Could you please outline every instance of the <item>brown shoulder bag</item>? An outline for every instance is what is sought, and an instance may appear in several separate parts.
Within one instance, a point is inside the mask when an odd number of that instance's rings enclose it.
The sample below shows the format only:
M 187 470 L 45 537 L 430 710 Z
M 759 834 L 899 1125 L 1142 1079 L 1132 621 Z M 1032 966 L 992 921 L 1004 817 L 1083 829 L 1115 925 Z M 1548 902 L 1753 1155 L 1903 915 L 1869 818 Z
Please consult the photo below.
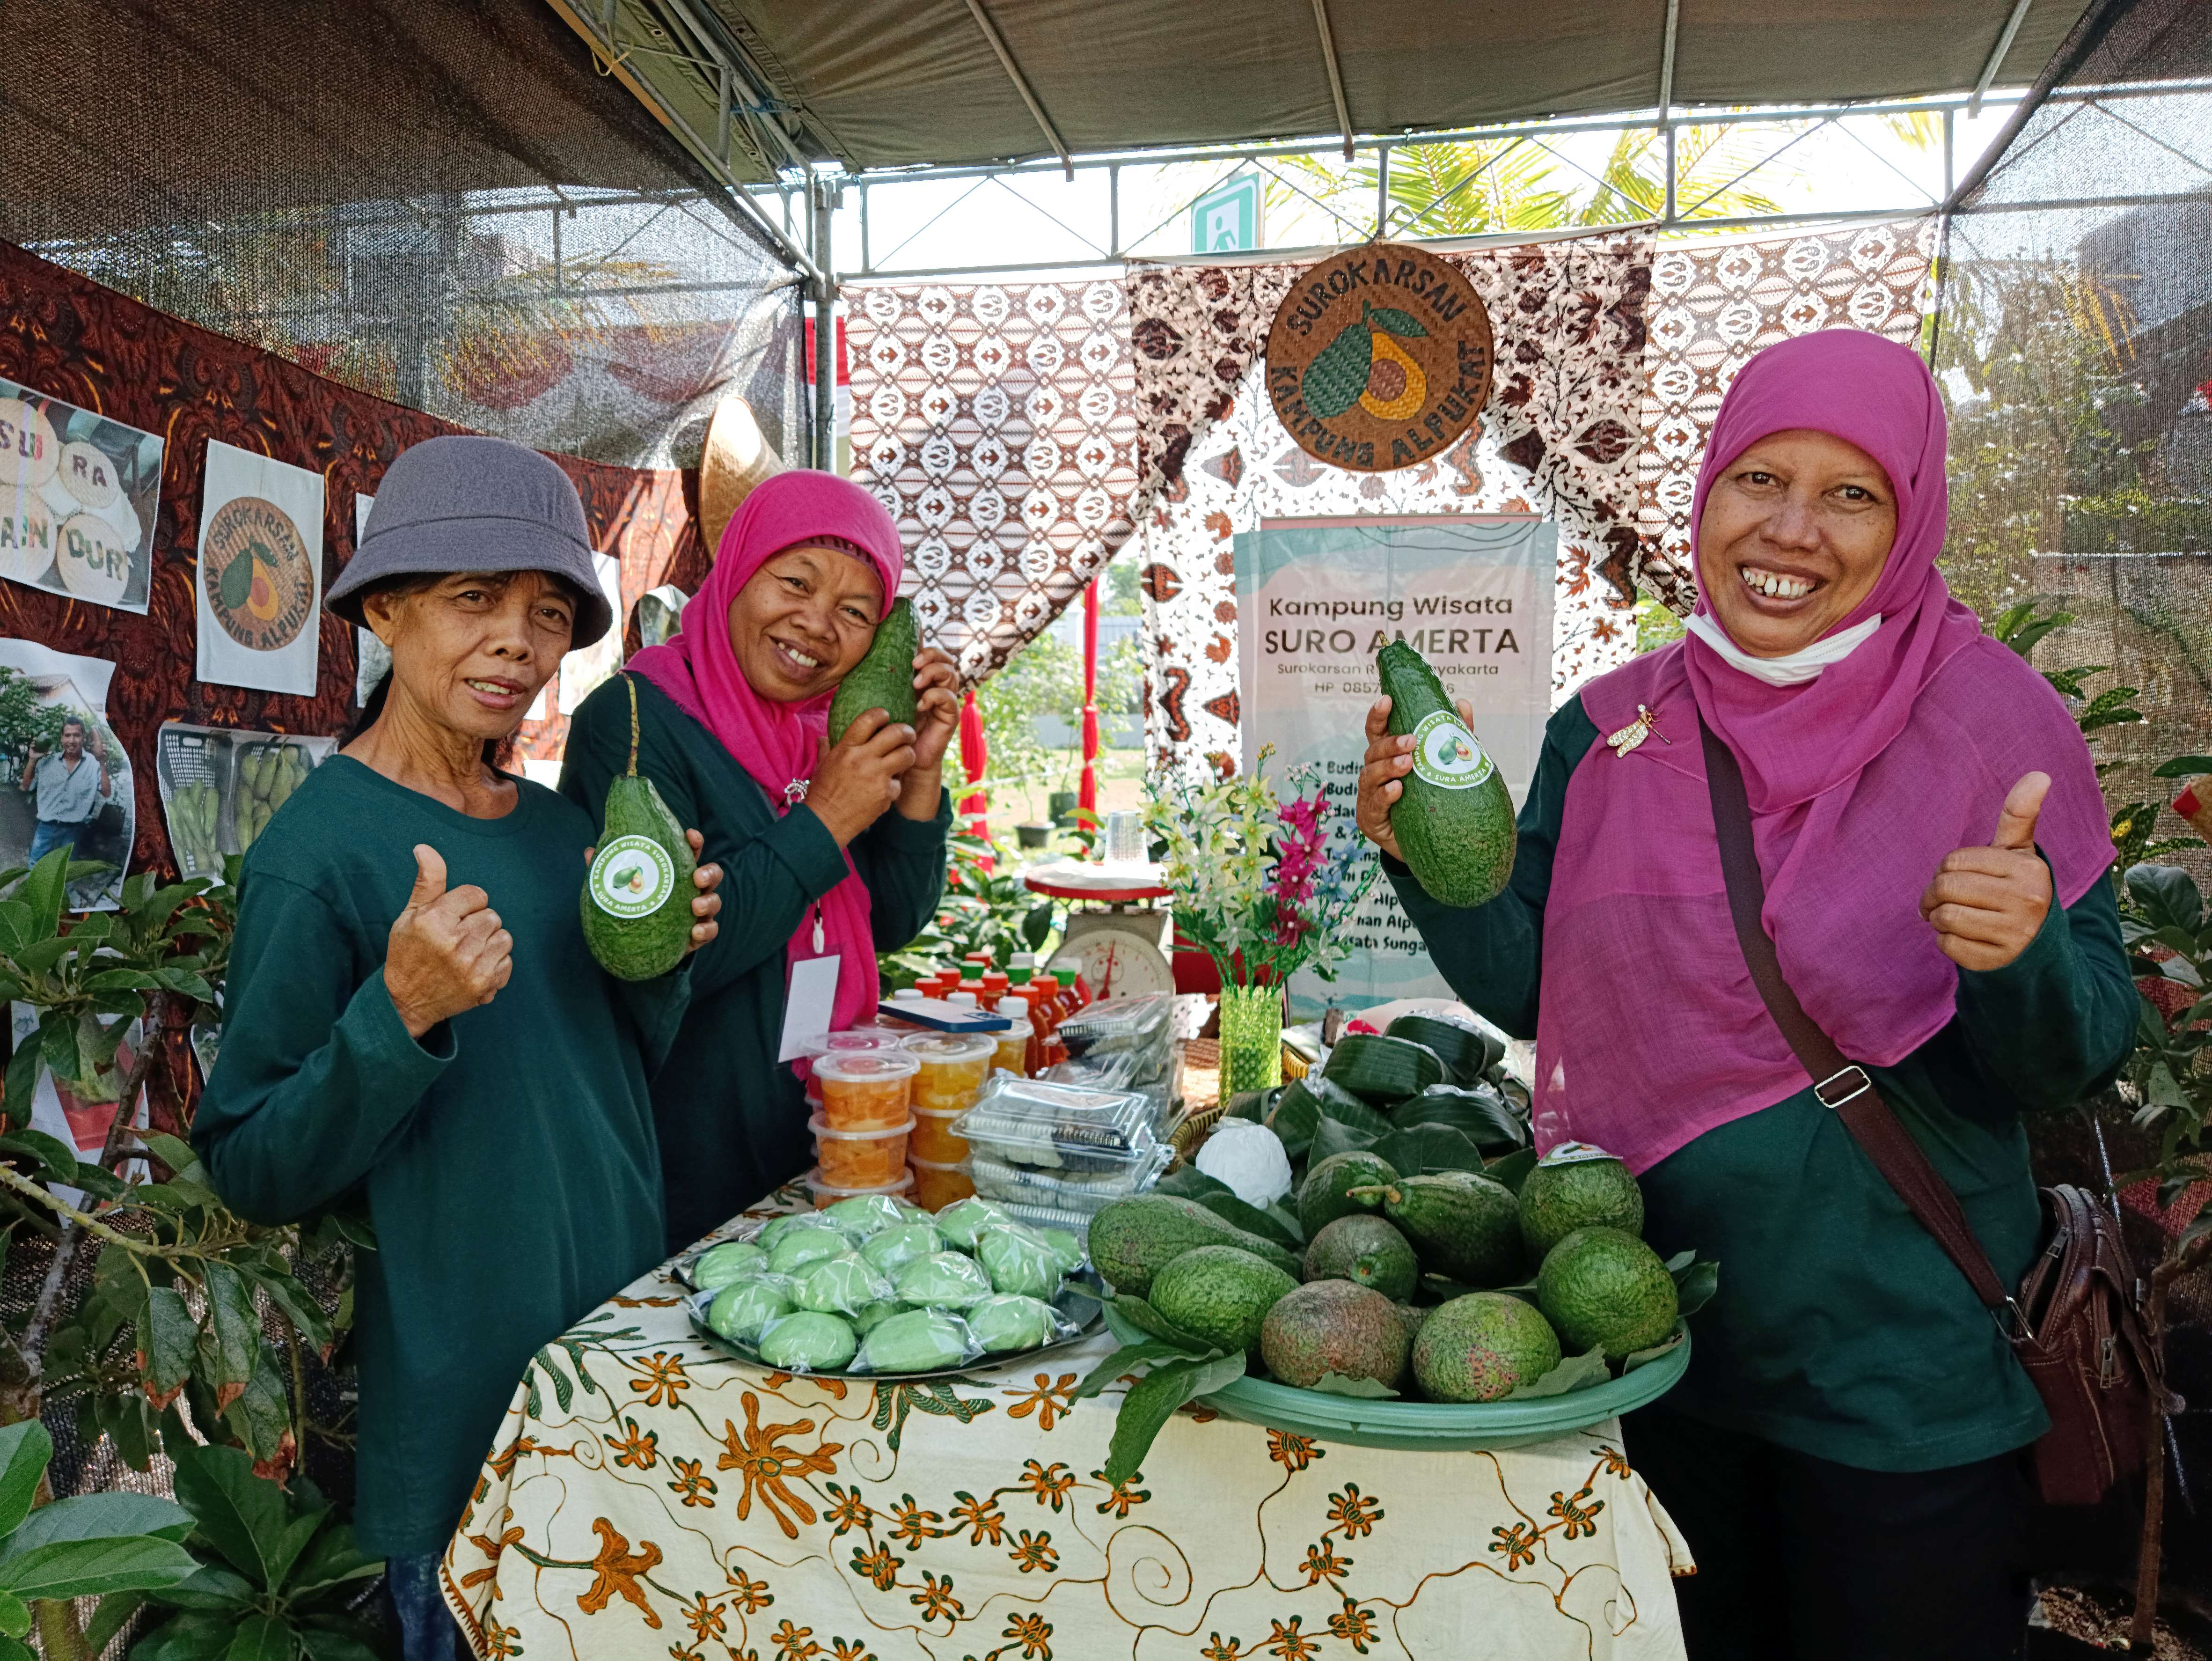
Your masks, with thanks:
M 2144 1464 L 2152 1400 L 2178 1411 L 2135 1313 L 2138 1282 L 2124 1249 L 2117 1217 L 2093 1195 L 2070 1183 L 2040 1189 L 2051 1236 L 2014 1293 L 2008 1293 L 1954 1193 L 1883 1098 L 1868 1070 L 1848 1060 L 1802 1006 L 1787 983 L 1762 922 L 1764 881 L 1755 855 L 1746 789 L 1739 765 L 1727 745 L 1701 722 L 1703 747 L 1721 859 L 1734 925 L 1753 979 L 1778 1027 L 1811 1078 L 1816 1097 L 1838 1116 L 1875 1167 L 1960 1270 L 1991 1315 L 2044 1402 L 2052 1424 L 2032 1451 L 2035 1486 L 2047 1504 L 2087 1505 L 2100 1500 L 2118 1476 Z

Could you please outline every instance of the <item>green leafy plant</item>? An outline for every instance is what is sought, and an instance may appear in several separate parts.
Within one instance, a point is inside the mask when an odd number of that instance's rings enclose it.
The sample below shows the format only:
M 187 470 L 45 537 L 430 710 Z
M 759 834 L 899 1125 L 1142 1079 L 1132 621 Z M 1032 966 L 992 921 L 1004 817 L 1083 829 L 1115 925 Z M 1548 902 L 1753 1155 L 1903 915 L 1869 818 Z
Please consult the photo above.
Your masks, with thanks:
M 53 1257 L 29 1317 L 0 1334 L 0 1423 L 33 1421 L 42 1412 L 72 1405 L 87 1442 L 107 1436 L 125 1463 L 146 1470 L 157 1450 L 183 1462 L 203 1438 L 231 1445 L 271 1494 L 292 1472 L 308 1433 L 345 1445 L 342 1430 L 313 1423 L 307 1411 L 305 1355 L 328 1357 L 350 1322 L 350 1247 L 370 1243 L 359 1224 L 335 1215 L 310 1226 L 264 1227 L 236 1216 L 216 1196 L 173 1110 L 159 1129 L 134 1129 L 138 1102 L 170 1053 L 169 1037 L 216 1015 L 235 922 L 236 860 L 221 885 L 199 879 L 164 886 L 145 873 L 121 884 L 118 910 L 74 918 L 64 910 L 69 883 L 88 871 L 58 850 L 27 870 L 0 871 L 0 1001 L 22 1001 L 38 1012 L 37 1027 L 9 1056 L 0 1125 L 0 1253 L 29 1234 L 51 1242 Z M 116 1102 L 115 1117 L 97 1159 L 30 1126 L 32 1103 L 42 1073 L 82 1099 Z M 301 1270 L 319 1263 L 337 1294 L 334 1311 L 308 1290 Z M 94 1253 L 88 1292 L 70 1305 L 71 1269 L 87 1251 Z M 142 1028 L 126 1065 L 118 1060 L 133 1020 Z M 80 1652 L 58 1633 L 46 1646 L 51 1655 Z M 194 1435 L 176 1407 L 188 1402 Z
M 337 1520 L 331 1506 L 304 1475 L 293 1478 L 289 1493 L 257 1475 L 249 1455 L 234 1447 L 186 1445 L 176 1452 L 176 1492 L 193 1526 L 186 1543 L 198 1552 L 192 1578 L 150 1590 L 150 1600 L 180 1611 L 131 1647 L 131 1661 L 211 1661 L 222 1657 L 248 1657 L 258 1661 L 295 1656 L 308 1661 L 374 1661 L 372 1634 L 346 1606 L 384 1567 L 356 1548 L 350 1527 Z
M 896 951 L 878 956 L 878 972 L 887 989 L 902 989 L 943 964 L 978 951 L 990 953 L 994 965 L 1004 969 L 1015 952 L 1041 952 L 1054 933 L 1059 916 L 1059 904 L 1025 887 L 1007 850 L 999 843 L 963 830 L 957 818 L 949 841 L 949 867 L 944 895 L 933 919 L 920 935 Z
M 131 1494 L 100 1494 L 39 1503 L 53 1446 L 45 1427 L 33 1419 L 0 1427 L 0 1661 L 27 1661 L 32 1652 L 22 1641 L 36 1621 L 45 1653 L 55 1657 L 76 1634 L 70 1600 L 81 1597 L 102 1596 L 103 1607 L 181 1585 L 197 1573 L 199 1565 L 179 1544 L 192 1527 L 190 1513 L 160 1498 Z M 121 1619 L 104 1627 L 95 1617 L 95 1635 L 104 1632 L 88 1652 L 95 1655 L 120 1627 Z

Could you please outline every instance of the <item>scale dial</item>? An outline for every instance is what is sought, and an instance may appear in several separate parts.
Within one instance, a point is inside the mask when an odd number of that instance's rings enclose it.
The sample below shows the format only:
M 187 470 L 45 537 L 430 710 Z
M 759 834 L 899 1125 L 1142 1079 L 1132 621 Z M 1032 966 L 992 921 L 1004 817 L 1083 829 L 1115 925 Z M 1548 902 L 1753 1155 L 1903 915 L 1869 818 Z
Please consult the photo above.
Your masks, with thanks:
M 1069 937 L 1050 960 L 1048 968 L 1075 968 L 1097 1000 L 1174 992 L 1174 974 L 1169 960 L 1158 946 L 1161 919 L 1157 912 L 1120 913 L 1077 914 L 1069 922 Z

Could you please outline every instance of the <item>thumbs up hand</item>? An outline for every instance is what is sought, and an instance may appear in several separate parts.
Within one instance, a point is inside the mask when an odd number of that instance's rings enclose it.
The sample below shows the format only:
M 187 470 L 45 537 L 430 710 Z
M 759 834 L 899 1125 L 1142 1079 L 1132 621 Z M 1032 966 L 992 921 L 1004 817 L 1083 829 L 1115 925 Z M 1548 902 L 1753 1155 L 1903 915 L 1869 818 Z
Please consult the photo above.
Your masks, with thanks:
M 437 1024 L 466 1010 L 489 1002 L 511 977 L 513 940 L 483 889 L 470 884 L 448 890 L 447 866 L 441 854 L 426 843 L 413 849 L 418 872 L 407 903 L 390 930 L 384 977 L 393 1006 L 410 1034 L 418 1040 Z
M 2052 897 L 2050 871 L 2033 845 L 2036 823 L 2051 782 L 2048 775 L 2036 770 L 2021 777 L 2008 793 L 1990 846 L 1961 848 L 1947 855 L 1919 902 L 1922 916 L 1936 930 L 1940 948 L 1962 968 L 1984 971 L 2003 967 L 2016 959 L 2035 936 L 2049 910 Z

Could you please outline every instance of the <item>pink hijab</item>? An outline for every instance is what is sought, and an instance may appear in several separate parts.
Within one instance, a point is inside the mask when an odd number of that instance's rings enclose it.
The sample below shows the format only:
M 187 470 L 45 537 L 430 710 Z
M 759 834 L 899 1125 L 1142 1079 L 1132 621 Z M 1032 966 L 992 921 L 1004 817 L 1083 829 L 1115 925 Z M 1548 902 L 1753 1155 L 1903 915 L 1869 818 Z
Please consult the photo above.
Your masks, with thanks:
M 811 779 L 826 731 L 830 694 L 793 704 L 763 697 L 747 681 L 731 647 L 726 618 L 741 588 L 773 556 L 803 543 L 828 541 L 847 545 L 872 564 L 882 582 L 886 613 L 902 583 L 902 554 L 895 523 L 882 505 L 861 487 L 827 472 L 797 469 L 775 475 L 753 489 L 726 527 L 708 582 L 685 609 L 690 626 L 665 645 L 640 651 L 626 666 L 651 681 L 714 734 L 759 785 L 779 817 L 794 805 L 791 785 Z M 873 1018 L 879 992 L 868 892 L 846 854 L 847 877 L 810 908 L 787 946 L 788 964 L 832 953 L 841 957 L 832 1030 L 842 1030 Z
M 1746 969 L 1728 912 L 1698 739 L 1699 715 L 1731 748 L 1745 774 L 1767 896 L 1763 917 L 1789 981 L 1806 1008 L 1852 1060 L 1893 1065 L 1940 1031 L 1954 1015 L 1959 974 L 1918 913 L 1918 898 L 1948 852 L 1990 839 L 2008 788 L 2032 770 L 2054 780 L 2036 831 L 2061 904 L 2072 906 L 2105 874 L 2115 854 L 2087 748 L 2063 700 L 2027 662 L 1983 632 L 1936 569 L 1947 522 L 1946 420 L 1935 380 L 1915 352 L 1865 332 L 1835 329 L 1775 344 L 1747 363 L 1722 403 L 1695 490 L 1693 526 L 1719 473 L 1754 442 L 1778 431 L 1810 428 L 1847 439 L 1881 464 L 1897 495 L 1898 527 L 1888 562 L 1869 597 L 1832 633 L 1879 613 L 1881 625 L 1849 655 L 1804 684 L 1778 688 L 1737 670 L 1694 635 L 1592 682 L 1579 696 L 1601 736 L 1629 726 L 1643 705 L 1658 715 L 1655 735 L 1624 755 L 1596 743 L 1571 777 L 1545 924 L 1534 1114 L 1540 1147 L 1573 1138 L 1609 1148 L 1640 1172 L 1711 1129 L 1781 1102 L 1809 1083 L 1765 1010 Z

